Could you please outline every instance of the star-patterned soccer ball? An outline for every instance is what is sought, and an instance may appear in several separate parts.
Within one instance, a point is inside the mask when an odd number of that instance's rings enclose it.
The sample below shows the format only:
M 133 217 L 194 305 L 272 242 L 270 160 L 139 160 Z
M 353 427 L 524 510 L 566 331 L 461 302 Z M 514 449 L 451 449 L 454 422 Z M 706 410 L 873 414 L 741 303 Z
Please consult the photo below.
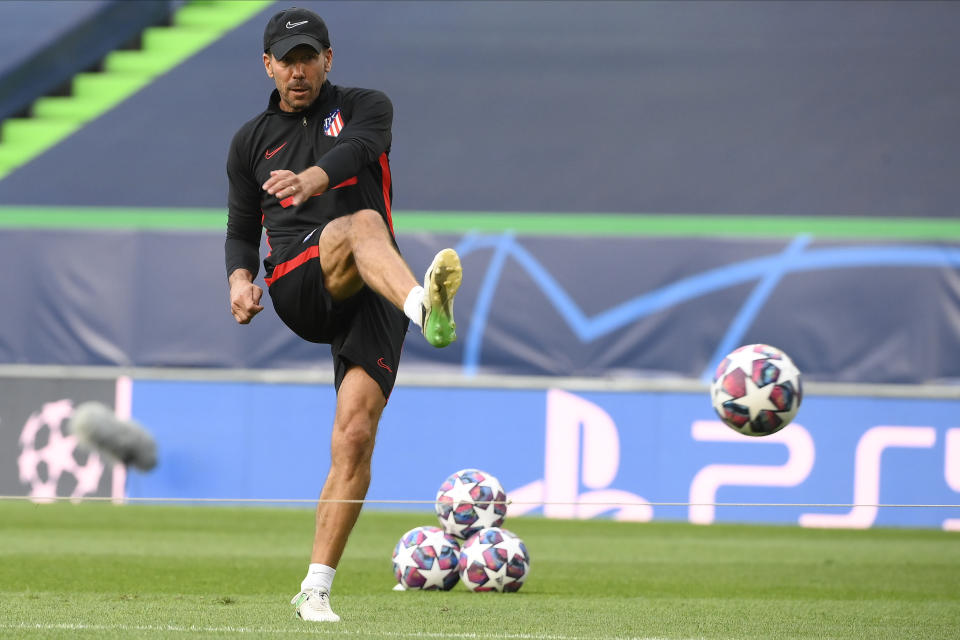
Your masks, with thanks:
M 739 348 L 730 353 L 717 367 L 711 387 L 712 404 L 719 417 L 726 425 L 742 434 L 750 436 L 763 436 L 775 433 L 790 423 L 796 415 L 802 400 L 801 374 L 790 358 L 781 350 L 765 344 L 751 344 Z
M 462 539 L 468 538 L 481 529 L 487 527 L 496 527 L 502 524 L 506 515 L 506 494 L 497 478 L 486 472 L 476 469 L 464 469 L 454 473 L 443 482 L 436 496 L 435 509 L 442 527 L 448 533 Z
M 530 571 L 530 556 L 522 540 L 510 531 L 497 527 L 481 529 L 466 541 L 461 550 L 459 561 L 459 571 L 461 580 L 471 591 L 488 591 L 513 592 L 520 589 Z
M 398 583 L 406 589 L 439 590 L 450 590 L 459 580 L 459 565 L 460 545 L 457 539 L 444 533 L 438 526 L 421 526 L 412 529 L 403 535 L 396 545 L 393 552 L 393 563 L 394 573 Z

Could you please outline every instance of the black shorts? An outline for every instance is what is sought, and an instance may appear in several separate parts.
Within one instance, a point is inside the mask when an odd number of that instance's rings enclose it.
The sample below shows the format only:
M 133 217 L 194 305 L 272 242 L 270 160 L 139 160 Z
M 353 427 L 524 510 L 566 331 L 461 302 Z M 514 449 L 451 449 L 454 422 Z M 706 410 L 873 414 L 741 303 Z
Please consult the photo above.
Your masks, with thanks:
M 354 365 L 362 367 L 380 386 L 385 399 L 390 398 L 409 321 L 405 313 L 367 286 L 346 300 L 335 301 L 325 288 L 318 249 L 319 229 L 306 241 L 282 248 L 271 256 L 274 267 L 268 291 L 276 311 L 283 322 L 300 337 L 310 342 L 330 344 L 335 368 L 335 389 L 339 389 L 347 370 Z

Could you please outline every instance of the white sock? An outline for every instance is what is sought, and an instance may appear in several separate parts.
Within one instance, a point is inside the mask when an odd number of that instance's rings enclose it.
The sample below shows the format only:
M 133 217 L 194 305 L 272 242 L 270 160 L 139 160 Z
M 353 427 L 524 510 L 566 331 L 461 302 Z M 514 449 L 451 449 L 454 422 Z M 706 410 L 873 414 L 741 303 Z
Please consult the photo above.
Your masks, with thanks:
M 306 577 L 301 584 L 301 590 L 314 589 L 318 589 L 325 590 L 329 593 L 332 587 L 332 583 L 337 569 L 318 563 L 311 563 Z
M 409 319 L 420 328 L 422 322 L 421 313 L 421 306 L 424 294 L 424 288 L 418 285 L 411 289 L 404 303 L 404 311 Z

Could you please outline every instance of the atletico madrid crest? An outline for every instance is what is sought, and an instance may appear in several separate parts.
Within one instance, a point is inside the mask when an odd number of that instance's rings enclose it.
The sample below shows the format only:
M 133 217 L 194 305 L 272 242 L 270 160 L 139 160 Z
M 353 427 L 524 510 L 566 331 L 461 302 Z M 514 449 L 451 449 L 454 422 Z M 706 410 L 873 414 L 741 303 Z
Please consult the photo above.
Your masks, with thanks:
M 342 118 L 340 109 L 338 108 L 327 116 L 323 122 L 323 134 L 332 137 L 337 137 L 339 133 L 344 127 L 344 123 Z

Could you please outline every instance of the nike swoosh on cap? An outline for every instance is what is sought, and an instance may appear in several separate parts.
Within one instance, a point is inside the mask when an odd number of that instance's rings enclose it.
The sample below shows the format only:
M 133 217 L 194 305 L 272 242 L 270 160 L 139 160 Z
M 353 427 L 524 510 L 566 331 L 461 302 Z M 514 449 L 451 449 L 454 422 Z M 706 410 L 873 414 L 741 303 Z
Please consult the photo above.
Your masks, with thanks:
M 309 21 L 307 20 L 306 20 L 294 23 L 289 22 L 289 20 L 286 24 L 286 29 L 291 29 L 301 25 L 305 24 Z

